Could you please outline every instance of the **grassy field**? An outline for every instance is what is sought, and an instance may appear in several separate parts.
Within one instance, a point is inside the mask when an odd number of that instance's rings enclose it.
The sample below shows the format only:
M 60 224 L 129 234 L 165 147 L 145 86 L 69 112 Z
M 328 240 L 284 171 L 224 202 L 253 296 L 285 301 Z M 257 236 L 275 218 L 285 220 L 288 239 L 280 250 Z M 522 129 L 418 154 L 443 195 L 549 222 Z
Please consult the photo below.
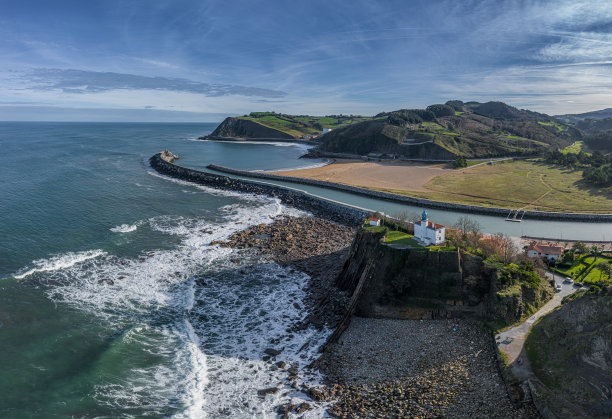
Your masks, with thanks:
M 590 154 L 590 149 L 585 145 L 583 141 L 576 141 L 576 142 L 560 151 L 565 154 L 577 154 L 581 151 L 586 152 L 584 153 Z
M 412 193 L 403 192 L 403 194 L 416 195 L 432 199 L 453 202 L 497 207 L 535 209 L 546 211 L 583 212 L 593 212 L 612 213 L 612 188 L 594 188 L 583 183 L 581 170 L 566 170 L 539 162 L 523 160 L 493 165 L 484 165 L 469 169 L 454 172 L 435 177 L 424 186 L 432 192 Z M 391 191 L 397 193 L 402 191 Z
M 564 127 L 556 123 L 550 122 L 548 122 L 538 121 L 539 124 L 545 126 L 552 126 L 556 127 L 559 132 L 563 131 L 564 129 Z
M 558 268 L 557 270 L 566 276 L 571 277 L 576 281 L 587 283 L 608 282 L 612 279 L 605 274 L 601 272 L 597 267 L 598 264 L 602 262 L 607 263 L 612 263 L 612 257 L 604 256 L 600 256 L 596 259 L 592 256 L 584 255 L 575 260 L 571 267 L 567 268 Z

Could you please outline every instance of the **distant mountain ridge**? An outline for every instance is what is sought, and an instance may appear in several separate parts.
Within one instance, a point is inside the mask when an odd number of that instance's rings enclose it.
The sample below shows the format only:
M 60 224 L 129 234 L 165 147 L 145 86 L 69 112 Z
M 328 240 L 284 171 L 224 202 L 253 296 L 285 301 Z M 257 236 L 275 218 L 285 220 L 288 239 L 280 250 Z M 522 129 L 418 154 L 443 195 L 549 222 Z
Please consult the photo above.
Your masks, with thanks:
M 608 118 L 612 118 L 612 108 L 608 108 L 600 110 L 594 111 L 578 114 L 571 114 L 557 115 L 553 117 L 567 123 L 576 123 L 588 119 L 598 120 Z

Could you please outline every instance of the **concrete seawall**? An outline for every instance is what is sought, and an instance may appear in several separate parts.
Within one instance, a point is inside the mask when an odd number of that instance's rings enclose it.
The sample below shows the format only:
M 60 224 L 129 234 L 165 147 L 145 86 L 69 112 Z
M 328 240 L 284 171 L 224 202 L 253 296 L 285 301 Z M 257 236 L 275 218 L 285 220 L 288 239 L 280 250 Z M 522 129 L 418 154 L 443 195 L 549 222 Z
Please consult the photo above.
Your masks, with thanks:
M 419 198 L 392 194 L 353 186 L 311 179 L 239 170 L 211 164 L 207 168 L 221 172 L 240 176 L 309 185 L 338 190 L 377 199 L 430 208 L 435 208 L 461 212 L 500 216 L 505 218 L 511 210 L 503 208 L 487 207 L 450 203 Z M 526 211 L 523 218 L 594 222 L 612 222 L 612 214 L 565 213 L 533 211 Z
M 160 173 L 171 177 L 196 183 L 219 189 L 277 197 L 284 203 L 296 208 L 311 212 L 316 216 L 347 225 L 355 226 L 360 225 L 368 214 L 367 210 L 317 197 L 305 192 L 285 187 L 258 182 L 232 178 L 229 177 L 182 167 L 164 160 L 159 153 L 149 159 L 150 166 Z

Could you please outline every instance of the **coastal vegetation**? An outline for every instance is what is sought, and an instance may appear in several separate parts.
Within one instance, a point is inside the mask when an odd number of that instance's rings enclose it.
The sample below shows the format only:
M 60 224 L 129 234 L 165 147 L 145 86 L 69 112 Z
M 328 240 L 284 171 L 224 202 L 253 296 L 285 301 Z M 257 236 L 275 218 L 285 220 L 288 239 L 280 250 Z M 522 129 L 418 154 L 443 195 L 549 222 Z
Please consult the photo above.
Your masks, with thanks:
M 612 285 L 612 254 L 604 253 L 597 246 L 587 247 L 578 243 L 571 249 L 566 250 L 560 261 L 550 268 L 560 274 L 582 283 L 592 289 L 596 289 L 610 285 Z
M 560 151 L 553 151 L 547 155 L 545 161 L 552 164 L 573 170 L 579 168 L 583 169 L 582 176 L 585 182 L 591 185 L 601 186 L 605 187 L 612 186 L 612 157 L 604 155 L 597 150 L 591 154 L 584 152 L 581 148 L 580 142 L 576 142 L 571 148 Z

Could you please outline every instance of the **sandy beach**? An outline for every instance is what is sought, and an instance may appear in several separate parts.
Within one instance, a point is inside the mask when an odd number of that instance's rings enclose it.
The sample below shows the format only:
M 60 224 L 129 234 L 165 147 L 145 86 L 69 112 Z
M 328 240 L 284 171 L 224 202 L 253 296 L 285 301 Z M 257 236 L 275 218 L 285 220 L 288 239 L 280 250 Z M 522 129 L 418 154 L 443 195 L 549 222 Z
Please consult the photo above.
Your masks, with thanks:
M 334 163 L 320 167 L 300 170 L 277 172 L 275 174 L 321 180 L 371 188 L 390 189 L 425 192 L 430 191 L 424 187 L 427 182 L 437 176 L 454 171 L 445 164 L 427 164 L 396 161 L 374 162 L 366 162 L 361 160 L 337 159 Z

